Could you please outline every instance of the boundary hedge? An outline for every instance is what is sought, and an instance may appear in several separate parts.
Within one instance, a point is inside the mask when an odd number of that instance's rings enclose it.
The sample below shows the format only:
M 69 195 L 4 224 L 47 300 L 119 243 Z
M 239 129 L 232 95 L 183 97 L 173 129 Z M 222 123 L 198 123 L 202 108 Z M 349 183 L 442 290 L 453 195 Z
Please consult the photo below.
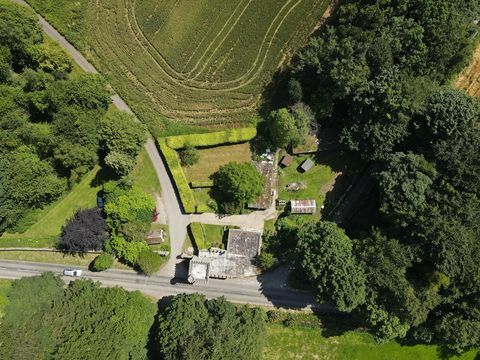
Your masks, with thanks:
M 207 242 L 204 230 L 202 224 L 197 222 L 194 222 L 189 225 L 190 232 L 192 237 L 192 242 L 197 249 L 206 249 L 207 247 Z
M 213 182 L 212 180 L 209 180 L 205 181 L 194 181 L 190 183 L 191 188 L 209 188 L 213 187 Z
M 187 144 L 195 147 L 212 146 L 217 146 L 227 144 L 233 144 L 252 140 L 257 134 L 256 128 L 237 128 L 223 131 L 208 133 L 184 135 L 164 137 L 157 139 L 159 147 L 166 161 L 169 170 L 173 178 L 185 212 L 187 213 L 204 212 L 205 207 L 200 206 L 196 207 L 196 202 L 191 187 L 211 187 L 211 182 L 194 182 L 190 185 L 183 171 L 176 151 L 186 146 Z
M 188 213 L 194 213 L 196 209 L 195 208 L 195 198 L 186 178 L 182 168 L 176 151 L 168 146 L 166 143 L 165 138 L 162 138 L 158 141 L 160 149 L 163 154 L 167 164 L 169 170 L 172 176 L 178 192 L 185 212 Z
M 177 150 L 184 148 L 187 144 L 196 147 L 203 147 L 227 144 L 232 144 L 249 141 L 255 137 L 257 133 L 256 128 L 237 128 L 223 131 L 208 133 L 171 136 L 166 138 L 166 144 L 171 148 Z

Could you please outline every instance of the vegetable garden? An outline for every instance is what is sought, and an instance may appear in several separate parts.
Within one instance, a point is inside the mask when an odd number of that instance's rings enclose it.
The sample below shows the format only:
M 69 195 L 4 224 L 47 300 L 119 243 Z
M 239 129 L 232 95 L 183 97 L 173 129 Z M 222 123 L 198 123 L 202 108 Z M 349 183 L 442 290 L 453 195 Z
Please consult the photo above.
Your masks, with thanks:
M 31 4 L 94 61 L 95 65 L 107 76 L 114 87 L 128 102 L 138 116 L 159 134 L 159 130 L 170 134 L 186 132 L 188 125 L 200 126 L 240 125 L 249 122 L 258 105 L 263 86 L 270 80 L 273 73 L 289 56 L 295 49 L 304 45 L 307 37 L 322 16 L 329 2 L 325 0 L 231 0 L 218 1 L 210 0 L 196 0 L 194 7 L 190 1 L 118 0 L 95 1 L 80 0 L 81 6 L 62 6 L 67 0 L 28 0 Z M 84 16 L 78 16 L 83 10 Z

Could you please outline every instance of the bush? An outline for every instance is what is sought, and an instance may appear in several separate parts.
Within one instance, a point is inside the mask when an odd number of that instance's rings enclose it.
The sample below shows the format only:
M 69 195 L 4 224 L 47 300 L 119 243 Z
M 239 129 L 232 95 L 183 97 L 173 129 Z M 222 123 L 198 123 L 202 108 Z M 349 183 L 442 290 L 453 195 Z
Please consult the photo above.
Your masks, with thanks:
M 188 213 L 195 213 L 195 199 L 184 173 L 179 161 L 176 151 L 171 148 L 167 146 L 165 138 L 159 140 L 160 149 L 167 163 L 170 172 L 174 180 L 185 212 Z
M 161 265 L 161 261 L 160 256 L 156 253 L 149 249 L 148 250 L 144 250 L 140 253 L 138 258 L 137 265 L 140 269 L 145 275 L 150 276 L 159 270 Z
M 265 271 L 270 270 L 276 266 L 278 262 L 277 258 L 271 253 L 264 251 L 259 255 L 258 262 L 260 268 Z
M 129 242 L 124 238 L 120 236 L 115 236 L 105 241 L 105 251 L 116 255 L 120 259 L 131 265 L 137 264 L 141 251 L 149 250 L 148 246 L 145 241 L 141 241 Z
M 200 146 L 212 146 L 224 144 L 231 144 L 248 141 L 254 138 L 257 135 L 256 128 L 238 128 L 224 131 L 200 134 L 195 134 L 175 136 L 166 137 L 165 140 L 168 147 L 178 150 L 184 148 L 188 145 L 199 147 Z
M 106 270 L 112 267 L 113 263 L 113 259 L 114 260 L 112 255 L 108 253 L 104 253 L 96 257 L 92 262 L 90 267 L 92 271 L 98 272 Z
M 87 252 L 89 250 L 100 250 L 108 236 L 106 223 L 99 209 L 93 208 L 92 209 L 80 210 L 70 219 L 67 222 L 63 229 L 59 244 L 62 249 L 73 251 Z
M 198 150 L 194 147 L 190 145 L 187 145 L 184 149 L 180 150 L 179 153 L 180 158 L 182 166 L 190 166 L 194 165 L 199 161 L 200 155 Z

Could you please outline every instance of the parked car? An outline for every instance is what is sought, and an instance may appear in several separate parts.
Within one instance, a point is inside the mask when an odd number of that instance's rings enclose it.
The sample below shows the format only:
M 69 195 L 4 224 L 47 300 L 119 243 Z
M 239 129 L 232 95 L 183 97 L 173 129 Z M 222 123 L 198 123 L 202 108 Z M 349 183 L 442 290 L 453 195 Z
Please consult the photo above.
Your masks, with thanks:
M 97 198 L 97 205 L 99 209 L 103 209 L 104 205 L 104 201 L 103 197 L 99 196 Z
M 80 277 L 82 274 L 82 270 L 78 269 L 66 268 L 68 269 L 64 269 L 63 274 L 63 275 L 67 276 L 76 277 Z

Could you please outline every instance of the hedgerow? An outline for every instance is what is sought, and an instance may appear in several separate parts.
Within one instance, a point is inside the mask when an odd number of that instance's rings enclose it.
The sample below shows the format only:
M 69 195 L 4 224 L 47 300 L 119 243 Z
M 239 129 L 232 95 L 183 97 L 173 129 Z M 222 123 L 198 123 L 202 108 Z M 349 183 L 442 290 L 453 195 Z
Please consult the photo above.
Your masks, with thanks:
M 189 225 L 190 235 L 191 233 L 192 238 L 192 242 L 197 248 L 198 249 L 206 249 L 207 247 L 207 240 L 205 236 L 204 230 L 201 223 L 194 222 Z
M 213 181 L 211 180 L 207 181 L 194 181 L 190 183 L 191 188 L 209 188 L 213 186 Z
M 188 145 L 196 147 L 203 147 L 238 143 L 248 141 L 254 138 L 257 133 L 256 128 L 237 128 L 224 131 L 215 132 L 209 133 L 172 136 L 166 138 L 166 143 L 170 148 L 178 150 L 183 148 Z
M 193 195 L 192 191 L 186 178 L 182 168 L 176 151 L 168 146 L 166 143 L 166 138 L 161 138 L 158 142 L 161 151 L 166 161 L 169 170 L 175 182 L 176 187 L 185 212 L 188 213 L 194 213 L 196 209 L 195 208 L 195 199 Z

